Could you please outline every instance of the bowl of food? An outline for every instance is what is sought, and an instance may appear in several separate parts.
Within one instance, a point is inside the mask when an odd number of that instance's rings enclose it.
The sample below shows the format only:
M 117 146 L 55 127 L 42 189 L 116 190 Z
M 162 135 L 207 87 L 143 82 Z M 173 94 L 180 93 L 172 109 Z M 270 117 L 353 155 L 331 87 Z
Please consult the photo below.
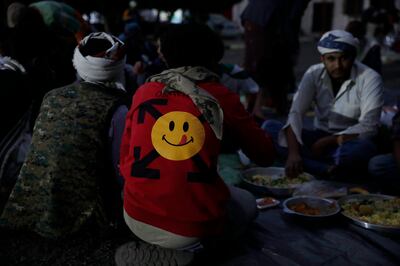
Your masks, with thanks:
M 340 207 L 336 200 L 318 197 L 310 196 L 298 196 L 289 198 L 284 201 L 282 205 L 283 207 L 283 211 L 287 214 L 292 215 L 298 217 L 315 219 L 316 218 L 325 218 L 333 216 L 340 212 Z
M 250 168 L 242 172 L 242 179 L 245 185 L 251 190 L 264 194 L 268 194 L 279 197 L 286 197 L 291 196 L 295 189 L 304 184 L 315 179 L 313 176 L 307 173 L 301 173 L 298 177 L 294 178 L 290 178 L 285 175 L 285 169 L 280 167 L 256 167 L 254 168 Z
M 388 195 L 376 194 L 372 194 L 364 195 L 360 194 L 358 195 L 350 195 L 339 199 L 339 203 L 342 209 L 342 215 L 347 218 L 351 222 L 367 229 L 388 233 L 393 233 L 400 234 L 400 198 Z

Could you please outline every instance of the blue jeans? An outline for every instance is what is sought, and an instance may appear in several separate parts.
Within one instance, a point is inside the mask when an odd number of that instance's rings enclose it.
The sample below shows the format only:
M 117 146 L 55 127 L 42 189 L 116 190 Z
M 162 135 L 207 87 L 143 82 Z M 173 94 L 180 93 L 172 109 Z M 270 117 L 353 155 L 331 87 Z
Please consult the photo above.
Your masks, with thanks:
M 369 161 L 368 170 L 370 175 L 377 180 L 400 181 L 400 171 L 398 166 L 393 155 L 391 154 L 381 154 L 383 155 L 378 155 L 374 157 Z
M 330 166 L 335 165 L 340 169 L 339 173 L 354 174 L 358 175 L 366 170 L 369 159 L 376 155 L 377 151 L 376 145 L 369 139 L 356 139 L 344 142 L 343 144 L 335 148 L 326 151 L 322 157 L 318 158 L 313 157 L 311 153 L 311 147 L 315 142 L 324 137 L 331 135 L 330 133 L 320 130 L 310 130 L 302 129 L 302 140 L 304 145 L 301 146 L 301 154 L 305 171 L 317 176 L 323 176 L 327 174 L 327 171 Z M 263 123 L 262 128 L 271 135 L 276 149 L 279 156 L 286 159 L 288 155 L 288 149 L 279 145 L 278 142 L 278 138 L 279 132 L 284 125 L 281 121 L 269 120 Z
M 382 154 L 374 157 L 369 161 L 368 170 L 374 184 L 374 187 L 378 187 L 382 189 L 384 193 L 398 195 L 400 188 L 400 170 L 398 165 L 393 155 L 394 154 Z

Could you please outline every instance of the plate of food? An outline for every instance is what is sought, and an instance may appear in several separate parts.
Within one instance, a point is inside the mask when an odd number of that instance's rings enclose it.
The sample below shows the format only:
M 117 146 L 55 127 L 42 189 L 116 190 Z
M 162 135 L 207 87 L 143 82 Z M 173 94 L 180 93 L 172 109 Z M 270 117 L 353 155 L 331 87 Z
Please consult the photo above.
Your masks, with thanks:
M 301 173 L 298 177 L 294 178 L 290 178 L 285 175 L 285 169 L 280 167 L 256 167 L 254 168 L 250 168 L 242 172 L 242 179 L 246 184 L 260 192 L 271 194 L 278 197 L 286 197 L 291 196 L 295 189 L 304 184 L 312 180 L 315 180 L 313 176 L 307 173 Z
M 287 214 L 305 218 L 324 218 L 328 217 L 333 216 L 340 212 L 340 208 L 336 200 L 319 197 L 311 196 L 296 196 L 287 199 L 283 202 L 282 207 L 283 205 L 283 211 Z
M 338 200 L 342 210 L 341 214 L 355 224 L 365 228 L 377 231 L 393 233 L 400 233 L 400 198 L 387 195 L 375 194 L 370 194 L 364 195 L 361 194 L 357 195 L 349 195 Z
M 264 198 L 260 198 L 256 199 L 257 207 L 259 209 L 264 209 L 273 207 L 279 205 L 280 201 L 272 197 L 262 197 Z

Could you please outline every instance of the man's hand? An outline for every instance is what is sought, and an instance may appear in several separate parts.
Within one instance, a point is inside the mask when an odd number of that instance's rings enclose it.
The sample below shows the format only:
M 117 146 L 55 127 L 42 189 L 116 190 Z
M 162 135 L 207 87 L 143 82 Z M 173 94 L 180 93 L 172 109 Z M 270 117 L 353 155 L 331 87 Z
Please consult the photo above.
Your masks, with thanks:
M 336 136 L 328 136 L 320 139 L 313 144 L 311 148 L 311 151 L 314 157 L 318 158 L 322 156 L 327 149 L 337 146 L 337 140 Z
M 286 162 L 285 171 L 287 176 L 291 178 L 295 178 L 296 177 L 303 172 L 303 164 L 301 156 L 297 153 L 292 153 L 288 155 L 288 158 Z

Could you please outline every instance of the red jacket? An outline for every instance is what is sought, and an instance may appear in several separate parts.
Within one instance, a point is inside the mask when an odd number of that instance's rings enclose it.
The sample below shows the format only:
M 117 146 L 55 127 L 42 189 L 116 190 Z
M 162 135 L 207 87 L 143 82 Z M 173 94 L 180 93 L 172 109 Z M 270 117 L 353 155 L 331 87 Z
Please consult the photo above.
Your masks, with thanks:
M 179 235 L 199 237 L 220 232 L 224 222 L 226 206 L 229 196 L 229 192 L 224 182 L 217 174 L 217 160 L 220 149 L 220 142 L 215 136 L 212 130 L 190 98 L 178 91 L 162 95 L 163 84 L 154 82 L 144 84 L 135 94 L 130 111 L 127 116 L 125 129 L 122 141 L 120 167 L 125 180 L 124 195 L 124 209 L 132 218 Z M 248 156 L 260 165 L 266 165 L 272 162 L 272 142 L 249 116 L 242 106 L 238 96 L 230 91 L 219 83 L 200 83 L 199 86 L 206 90 L 218 100 L 224 112 L 224 134 L 234 134 L 243 150 Z

